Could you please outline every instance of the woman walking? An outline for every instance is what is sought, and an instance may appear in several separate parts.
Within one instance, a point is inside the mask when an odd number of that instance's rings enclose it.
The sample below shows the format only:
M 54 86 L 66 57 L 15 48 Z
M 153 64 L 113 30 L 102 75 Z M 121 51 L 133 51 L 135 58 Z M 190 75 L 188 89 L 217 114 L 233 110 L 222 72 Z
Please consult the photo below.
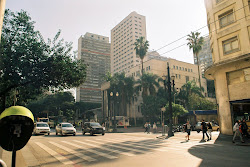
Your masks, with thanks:
M 189 135 L 190 137 L 191 128 L 191 126 L 188 120 L 185 126 L 185 131 L 187 132 L 187 136 L 185 136 L 186 138 L 186 140 L 190 140 Z
M 242 143 L 244 143 L 241 132 L 240 131 L 239 121 L 237 119 L 236 122 L 233 128 L 234 134 L 232 142 L 235 143 L 235 138 L 236 136 L 240 136 L 240 139 Z

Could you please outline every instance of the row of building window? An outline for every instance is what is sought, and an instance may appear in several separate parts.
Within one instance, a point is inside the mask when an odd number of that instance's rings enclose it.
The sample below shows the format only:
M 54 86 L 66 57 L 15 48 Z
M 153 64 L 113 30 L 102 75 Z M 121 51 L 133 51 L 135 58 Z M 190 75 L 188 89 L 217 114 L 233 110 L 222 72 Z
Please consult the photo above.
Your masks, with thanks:
M 178 66 L 173 65 L 173 69 L 185 71 L 192 72 L 194 71 L 191 69 Z
M 132 22 L 132 16 L 129 17 L 131 18 L 129 18 L 122 23 L 120 23 L 122 24 L 118 26 L 113 32 L 117 33 L 118 32 L 121 30 L 118 28 L 124 29 L 122 28 L 126 27 L 127 24 L 128 26 L 129 22 Z M 135 18 L 134 20 L 136 23 L 137 21 L 138 23 L 137 18 L 140 20 L 141 20 L 141 18 L 136 16 L 133 17 Z M 138 22 L 141 23 L 140 21 Z

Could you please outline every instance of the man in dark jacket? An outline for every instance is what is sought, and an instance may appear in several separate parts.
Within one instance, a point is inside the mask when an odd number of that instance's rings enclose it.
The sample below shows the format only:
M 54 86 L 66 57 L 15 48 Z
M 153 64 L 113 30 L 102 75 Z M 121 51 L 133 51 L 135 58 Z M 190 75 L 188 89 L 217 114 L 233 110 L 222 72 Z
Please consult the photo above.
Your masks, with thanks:
M 241 125 L 242 135 L 247 137 L 248 139 L 249 137 L 249 135 L 247 131 L 248 129 L 248 124 L 247 126 L 246 121 L 244 118 Z
M 209 137 L 207 133 L 207 125 L 204 120 L 202 120 L 201 127 L 202 133 L 203 131 L 203 136 L 202 141 L 206 141 L 204 139 L 204 135 L 205 133 L 208 139 L 206 140 L 209 141 Z

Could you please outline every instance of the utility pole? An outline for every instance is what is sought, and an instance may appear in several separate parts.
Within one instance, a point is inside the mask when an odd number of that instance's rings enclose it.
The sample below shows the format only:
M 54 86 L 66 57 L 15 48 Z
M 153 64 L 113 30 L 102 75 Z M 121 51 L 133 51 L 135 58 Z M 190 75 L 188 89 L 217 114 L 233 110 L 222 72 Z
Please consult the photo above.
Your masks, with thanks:
M 167 87 L 168 85 L 169 104 L 169 118 L 170 116 L 169 121 L 170 126 L 169 124 L 168 138 L 169 137 L 174 136 L 172 129 L 173 129 L 173 121 L 172 116 L 173 118 L 172 114 L 173 116 L 172 109 L 172 100 L 171 91 L 171 87 L 170 74 L 169 63 L 167 63 L 168 80 Z

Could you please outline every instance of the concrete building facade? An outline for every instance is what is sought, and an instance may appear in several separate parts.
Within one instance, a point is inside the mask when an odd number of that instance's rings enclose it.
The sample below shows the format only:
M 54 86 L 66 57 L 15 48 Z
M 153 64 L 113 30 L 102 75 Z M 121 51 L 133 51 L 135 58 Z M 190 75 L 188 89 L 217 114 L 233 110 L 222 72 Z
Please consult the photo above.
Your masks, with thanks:
M 102 98 L 101 85 L 104 81 L 105 74 L 110 71 L 110 46 L 109 39 L 110 38 L 99 35 L 90 33 L 86 33 L 85 35 L 80 37 L 78 41 L 78 59 L 82 59 L 87 65 L 87 74 L 85 83 L 76 89 L 76 101 L 91 102 L 96 103 L 100 103 L 102 102 Z
M 200 68 L 203 75 L 204 77 L 204 72 L 206 68 L 207 68 L 213 64 L 212 57 L 212 55 L 210 47 L 210 41 L 209 36 L 205 36 L 207 37 L 204 37 L 204 42 L 202 46 L 202 48 L 198 55 Z M 197 60 L 195 56 L 194 59 L 194 64 L 197 64 Z
M 123 72 L 128 73 L 129 73 L 131 68 L 132 68 L 138 64 L 140 64 L 140 60 L 138 56 L 136 56 L 136 53 L 134 49 L 135 48 L 134 44 L 136 40 L 137 39 L 142 36 L 146 38 L 146 25 L 145 16 L 140 15 L 135 12 L 132 12 L 111 30 L 111 74 Z
M 213 65 L 204 72 L 207 79 L 213 79 L 215 82 L 215 86 L 219 120 L 221 133 L 230 135 L 234 133 L 232 129 L 235 120 L 245 118 L 249 120 L 250 110 L 250 13 L 249 0 L 205 0 L 205 4 L 207 12 L 207 18 L 209 31 L 210 45 L 212 53 Z

